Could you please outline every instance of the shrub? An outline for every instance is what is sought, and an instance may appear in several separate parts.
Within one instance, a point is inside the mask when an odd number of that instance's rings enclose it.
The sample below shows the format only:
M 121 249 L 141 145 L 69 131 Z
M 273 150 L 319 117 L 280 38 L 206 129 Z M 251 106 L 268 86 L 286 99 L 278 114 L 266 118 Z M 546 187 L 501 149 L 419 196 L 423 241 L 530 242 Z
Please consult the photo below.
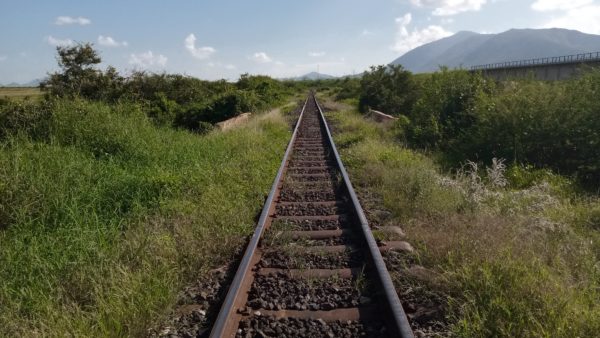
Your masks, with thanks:
M 391 115 L 405 114 L 411 110 L 416 94 L 416 87 L 411 73 L 403 69 L 402 66 L 379 66 L 377 67 L 371 67 L 371 70 L 365 73 L 360 82 L 360 87 L 359 108 L 363 113 L 367 112 L 369 108 L 375 109 Z
M 37 140 L 47 139 L 49 130 L 49 122 L 52 117 L 53 102 L 45 101 L 40 104 L 23 101 L 18 102 L 1 100 L 0 103 L 0 141 L 6 140 L 9 136 L 22 134 Z

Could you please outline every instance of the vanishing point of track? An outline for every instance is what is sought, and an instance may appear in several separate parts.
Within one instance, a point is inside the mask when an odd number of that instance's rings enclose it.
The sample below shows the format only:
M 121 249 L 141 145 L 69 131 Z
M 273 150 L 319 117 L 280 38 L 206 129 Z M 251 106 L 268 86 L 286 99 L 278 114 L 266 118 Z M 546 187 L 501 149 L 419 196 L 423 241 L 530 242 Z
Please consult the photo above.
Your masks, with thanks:
M 305 102 L 271 191 L 267 199 L 254 234 L 249 243 L 211 332 L 211 337 L 414 337 L 380 252 L 395 248 L 395 242 L 388 242 L 379 247 L 376 242 L 337 151 L 322 111 L 314 95 L 310 94 Z

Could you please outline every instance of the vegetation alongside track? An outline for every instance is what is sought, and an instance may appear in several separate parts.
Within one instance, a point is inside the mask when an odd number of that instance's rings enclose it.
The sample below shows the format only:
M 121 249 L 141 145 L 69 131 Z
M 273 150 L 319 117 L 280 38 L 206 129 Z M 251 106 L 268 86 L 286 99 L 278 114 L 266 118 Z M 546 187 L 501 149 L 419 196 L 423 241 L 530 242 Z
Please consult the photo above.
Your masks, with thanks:
M 446 328 L 441 330 L 442 335 L 450 333 L 463 337 L 517 336 L 522 337 L 582 337 L 593 336 L 600 331 L 600 307 L 597 302 L 600 286 L 600 200 L 575 193 L 574 182 L 544 170 L 528 170 L 517 166 L 507 170 L 501 161 L 485 169 L 470 162 L 451 175 L 446 174 L 431 159 L 402 145 L 397 139 L 398 131 L 393 127 L 385 127 L 366 120 L 353 108 L 347 108 L 327 114 L 335 126 L 335 139 L 345 163 L 367 209 L 373 204 L 391 213 L 378 221 L 384 225 L 400 225 L 406 232 L 410 242 L 416 245 L 419 263 L 432 271 L 424 280 L 412 281 L 401 274 L 396 274 L 398 288 L 407 288 L 407 283 L 424 298 L 440 301 L 446 317 Z
M 600 87 L 600 70 L 589 70 L 580 77 L 569 80 L 548 82 L 527 79 L 499 82 L 490 81 L 479 74 L 461 70 L 441 70 L 431 74 L 412 74 L 399 66 L 389 67 L 374 67 L 360 79 L 334 80 L 320 84 L 339 99 L 358 98 L 361 111 L 366 112 L 368 107 L 399 117 L 396 136 L 410 147 L 439 155 L 446 167 L 458 167 L 467 160 L 490 164 L 493 158 L 503 158 L 510 164 L 547 168 L 559 173 L 573 177 L 592 191 L 597 191 L 600 184 L 600 106 L 597 98 Z
M 80 92 L 52 92 L 38 102 L 0 101 L 0 281 L 0 336 L 144 336 L 147 329 L 171 308 L 182 286 L 210 269 L 230 260 L 245 236 L 251 232 L 290 136 L 289 125 L 278 113 L 260 114 L 245 126 L 224 133 L 199 129 L 201 122 L 211 123 L 247 108 L 228 98 L 240 96 L 258 98 L 252 107 L 261 110 L 283 101 L 285 93 L 277 86 L 277 95 L 259 99 L 274 80 L 264 77 L 243 77 L 236 84 L 202 81 L 175 75 L 139 74 L 126 81 L 129 88 L 117 99 L 87 97 Z M 188 125 L 179 126 L 173 121 L 191 111 L 205 114 Z M 104 74 L 90 68 L 83 74 L 92 75 L 97 83 L 85 82 L 88 86 L 103 85 Z M 80 74 L 64 81 L 67 88 L 81 88 L 78 83 L 86 78 Z
M 55 101 L 43 138 L 24 133 L 2 138 L 0 148 L 0 260 L 2 267 L 0 271 L 0 336 L 46 335 L 51 336 L 119 336 L 144 335 L 145 329 L 173 303 L 182 285 L 208 269 L 229 260 L 244 236 L 252 231 L 255 217 L 271 184 L 290 134 L 288 124 L 276 113 L 257 118 L 246 126 L 227 133 L 215 132 L 202 136 L 155 125 L 135 105 L 111 105 L 79 101 Z

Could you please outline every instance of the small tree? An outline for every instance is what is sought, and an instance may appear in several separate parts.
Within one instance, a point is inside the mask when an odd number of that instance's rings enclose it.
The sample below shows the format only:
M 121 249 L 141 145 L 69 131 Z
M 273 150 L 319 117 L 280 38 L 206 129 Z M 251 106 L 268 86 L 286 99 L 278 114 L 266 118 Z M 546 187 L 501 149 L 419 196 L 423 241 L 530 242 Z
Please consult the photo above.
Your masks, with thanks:
M 102 61 L 97 52 L 90 43 L 79 43 L 74 46 L 61 46 L 57 47 L 57 60 L 60 67 L 61 71 L 49 75 L 48 79 L 40 84 L 41 89 L 49 91 L 50 94 L 62 97 L 69 97 L 80 96 L 93 99 L 106 99 L 105 95 L 117 95 L 114 91 L 115 85 L 123 81 L 114 68 L 110 67 L 105 75 L 94 67 Z
M 361 111 L 367 112 L 369 107 L 380 110 L 387 114 L 395 115 L 402 114 L 406 115 L 410 111 L 415 99 L 415 86 L 412 74 L 401 66 L 390 65 L 386 66 L 371 67 L 370 71 L 365 72 L 360 82 L 360 93 L 359 104 Z

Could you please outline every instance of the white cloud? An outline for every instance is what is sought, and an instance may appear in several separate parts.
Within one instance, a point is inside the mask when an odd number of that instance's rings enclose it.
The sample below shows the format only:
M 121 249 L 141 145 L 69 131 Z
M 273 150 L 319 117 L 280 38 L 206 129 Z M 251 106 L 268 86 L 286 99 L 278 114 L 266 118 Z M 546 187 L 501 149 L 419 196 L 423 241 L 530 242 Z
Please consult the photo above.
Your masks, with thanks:
M 160 67 L 164 67 L 168 61 L 167 57 L 161 54 L 154 55 L 153 51 L 147 51 L 147 52 L 136 54 L 131 54 L 129 60 L 129 64 L 143 68 Z
M 536 0 L 531 6 L 532 9 L 538 11 L 547 11 L 564 10 L 568 10 L 582 7 L 593 3 L 594 0 Z
M 212 54 L 217 51 L 212 47 L 196 47 L 195 43 L 196 43 L 196 36 L 192 33 L 185 38 L 185 48 L 190 52 L 192 56 L 200 60 L 209 58 Z
M 374 34 L 373 32 L 367 29 L 364 29 L 360 34 L 359 36 L 364 37 L 369 36 L 373 36 Z
M 113 47 L 128 46 L 128 43 L 125 41 L 119 42 L 111 38 L 113 37 L 100 35 L 97 40 L 99 45 L 107 47 Z
M 0 55 L 0 62 L 6 61 L 8 58 L 7 56 Z
M 69 39 L 61 39 L 55 38 L 51 36 L 48 36 L 46 39 L 47 43 L 53 46 L 57 46 L 64 47 L 72 46 L 76 43 L 73 40 Z
M 595 34 L 600 34 L 600 5 L 589 5 L 575 8 L 561 12 L 560 16 L 552 18 L 546 22 L 540 27 L 544 28 L 562 28 L 578 30 L 586 33 Z
M 83 25 L 87 25 L 91 24 L 91 20 L 87 18 L 83 17 L 76 17 L 64 16 L 60 16 L 56 18 L 55 23 L 57 25 L 69 25 L 74 24 Z
M 487 0 L 410 0 L 413 5 L 420 7 L 425 7 L 434 8 L 434 11 L 431 13 L 435 16 L 448 16 L 457 14 L 462 12 L 473 11 L 477 11 L 481 9 L 481 7 L 487 3 Z
M 320 57 L 325 55 L 326 53 L 322 51 L 320 52 L 309 52 L 308 55 L 312 57 Z
M 452 35 L 452 33 L 445 30 L 442 26 L 432 25 L 420 30 L 416 29 L 409 33 L 409 26 L 412 21 L 412 17 L 411 13 L 407 13 L 402 17 L 396 18 L 397 31 L 395 44 L 390 48 L 394 51 L 397 52 L 401 55 L 415 48 L 427 43 Z
M 273 59 L 270 57 L 264 52 L 256 52 L 249 58 L 252 60 L 258 63 L 269 63 L 273 62 Z

